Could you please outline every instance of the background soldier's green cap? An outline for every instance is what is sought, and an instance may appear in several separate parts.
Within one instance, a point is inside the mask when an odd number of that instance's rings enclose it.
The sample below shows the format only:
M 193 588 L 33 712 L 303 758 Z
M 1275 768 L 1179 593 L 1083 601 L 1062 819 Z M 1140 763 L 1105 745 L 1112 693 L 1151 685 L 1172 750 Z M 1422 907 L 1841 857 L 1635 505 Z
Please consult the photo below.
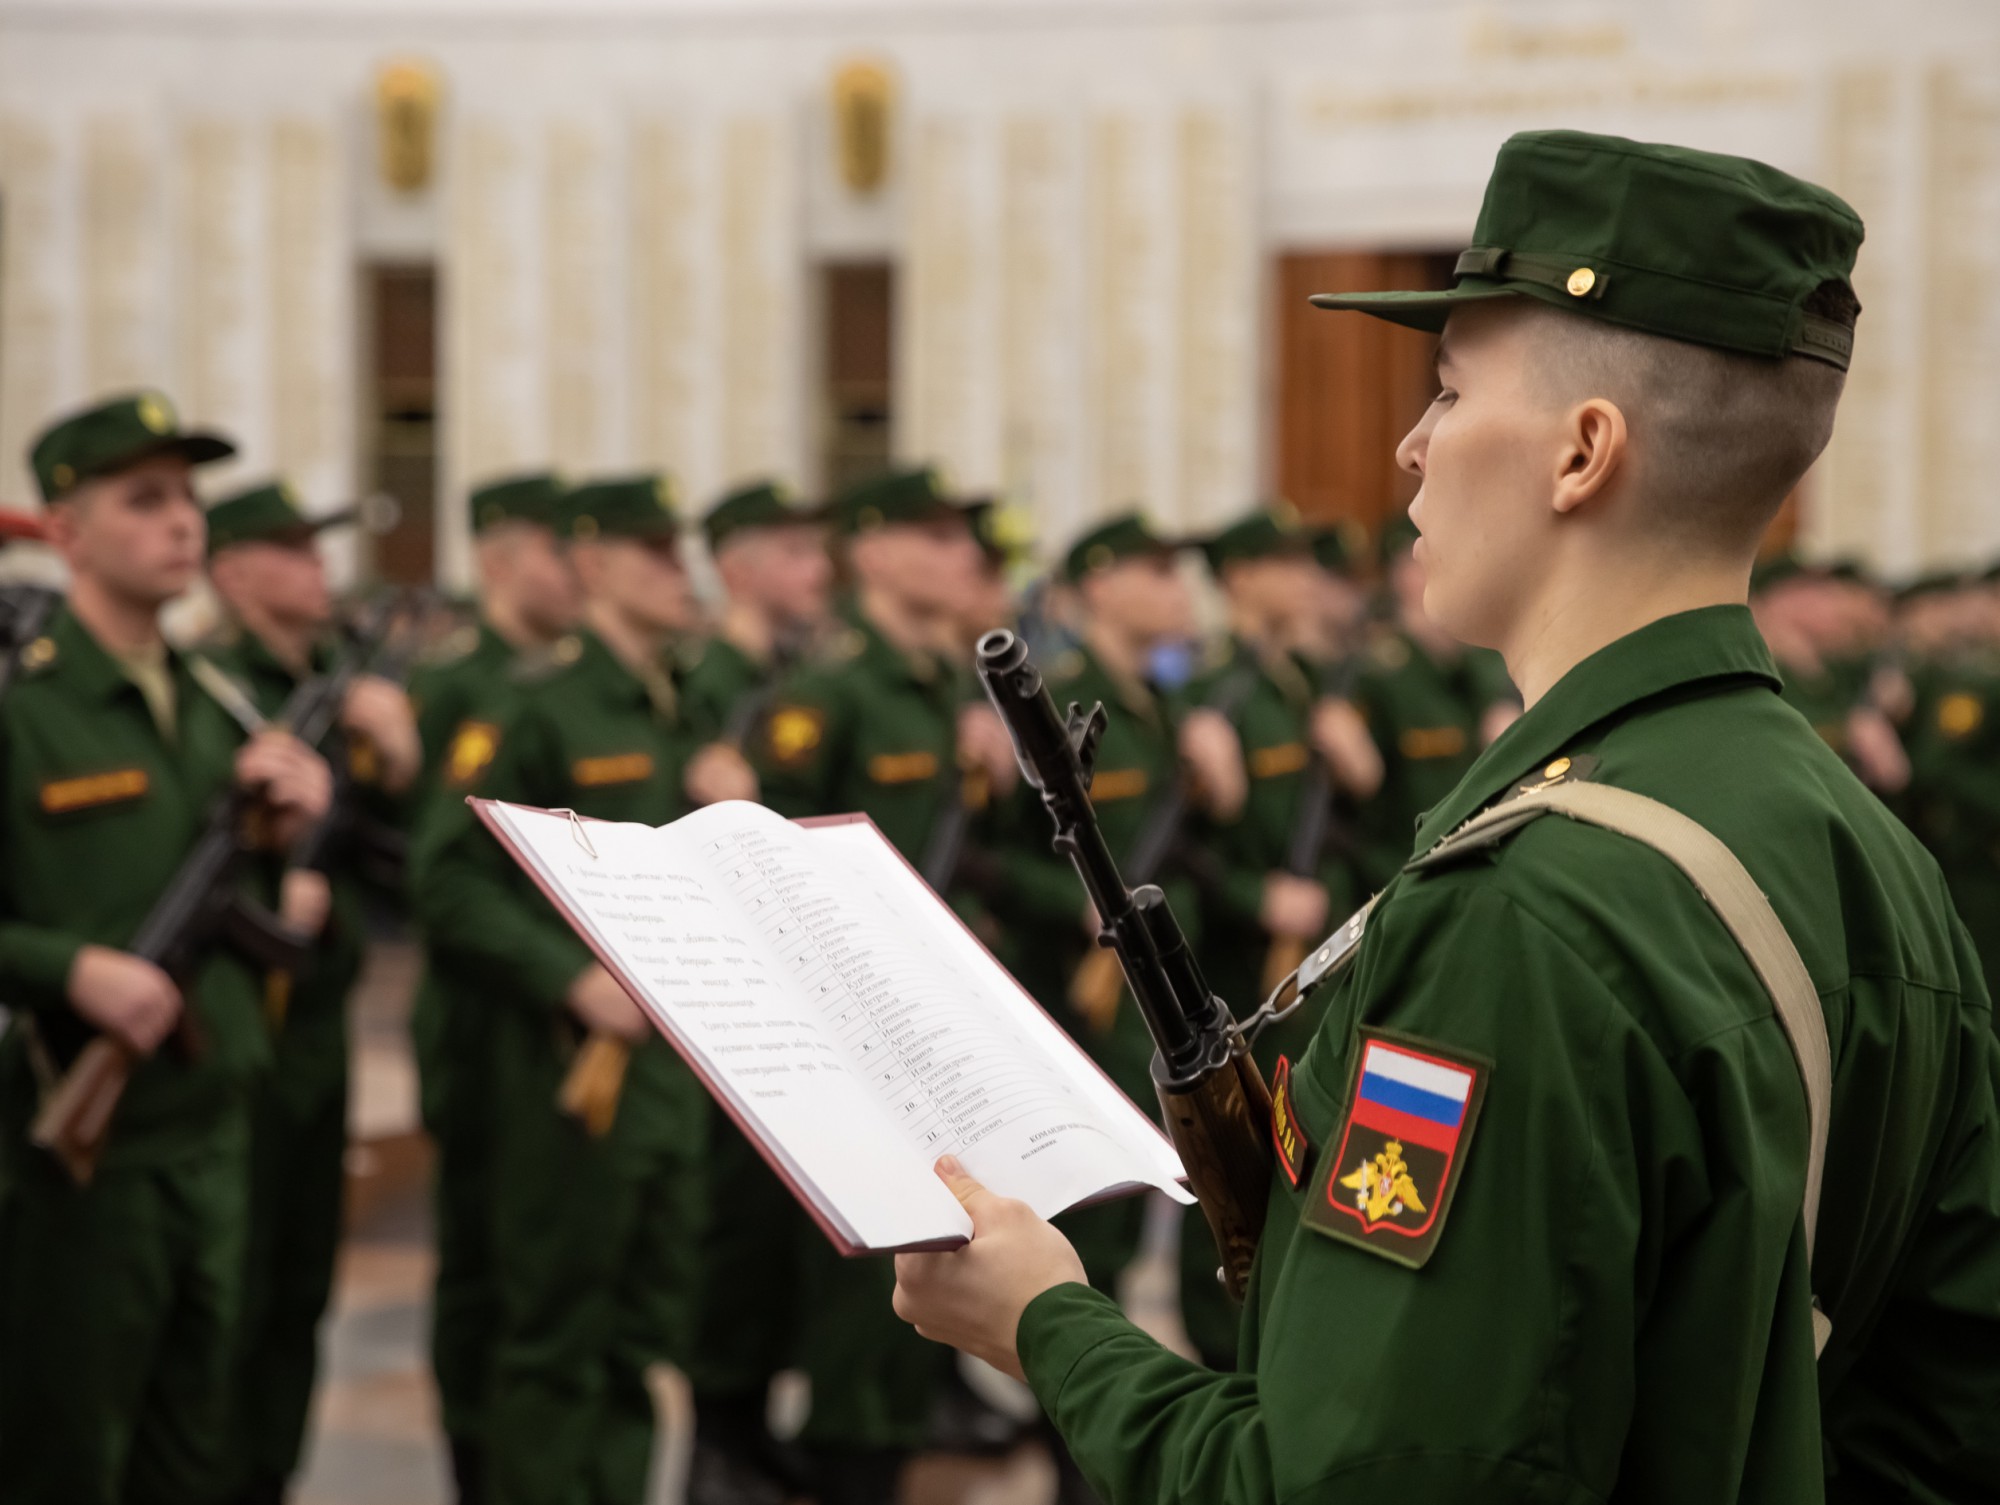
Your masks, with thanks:
M 1812 573 L 1807 565 L 1796 554 L 1786 551 L 1760 559 L 1753 565 L 1749 585 L 1750 594 L 1755 595 L 1772 589 L 1777 586 Z
M 1874 577 L 1864 560 L 1851 556 L 1841 556 L 1827 562 L 1824 568 L 1827 576 L 1831 579 L 1851 584 L 1871 586 L 1875 583 Z
M 1961 572 L 1952 570 L 1939 570 L 1922 574 L 1902 584 L 1894 593 L 1894 603 L 1900 606 L 1920 598 L 1956 592 L 1970 583 L 1969 578 Z
M 1218 572 L 1229 564 L 1249 560 L 1311 553 L 1313 539 L 1294 505 L 1279 498 L 1264 505 L 1203 541 L 1200 546 L 1211 569 Z
M 796 504 L 781 482 L 759 481 L 735 489 L 716 502 L 702 518 L 701 527 L 709 547 L 712 551 L 729 535 L 751 529 L 824 523 L 826 508 Z
M 1436 333 L 1454 308 L 1468 302 L 1520 295 L 1611 323 L 1679 340 L 1762 357 L 1809 356 L 1846 369 L 1852 349 L 1854 304 L 1849 280 L 1864 231 L 1859 215 L 1833 193 L 1753 160 L 1580 132 L 1546 131 L 1515 134 L 1500 149 L 1469 248 L 1457 259 L 1455 288 L 1445 291 L 1320 294 L 1310 301 L 1323 308 L 1356 310 Z
M 210 558 L 229 546 L 249 542 L 303 542 L 324 529 L 353 521 L 357 511 L 352 507 L 316 516 L 306 514 L 289 482 L 275 480 L 235 493 L 209 506 L 207 548 Z
M 1316 562 L 1328 573 L 1345 576 L 1353 574 L 1361 566 L 1368 553 L 1368 541 L 1366 530 L 1349 518 L 1331 525 L 1316 527 L 1310 530 L 1311 548 Z
M 511 476 L 490 481 L 472 490 L 469 497 L 470 515 L 475 532 L 509 521 L 529 522 L 559 530 L 565 525 L 565 486 L 554 473 L 536 472 Z
M 920 522 L 951 514 L 967 515 L 977 504 L 954 496 L 940 472 L 933 466 L 890 471 L 851 486 L 838 497 L 830 509 L 836 531 L 850 536 L 888 525 Z
M 1185 540 L 1166 537 L 1157 532 L 1142 514 L 1131 512 L 1113 517 L 1079 537 L 1065 554 L 1061 567 L 1061 578 L 1073 583 L 1120 560 L 1169 554 L 1188 546 Z
M 568 532 L 572 539 L 584 541 L 600 536 L 653 539 L 678 535 L 680 523 L 672 479 L 662 473 L 647 473 L 582 483 L 568 496 Z
M 45 503 L 60 499 L 84 480 L 116 472 L 158 455 L 176 454 L 195 465 L 227 458 L 237 452 L 233 443 L 213 432 L 182 429 L 171 403 L 160 392 L 144 391 L 114 397 L 54 422 L 42 431 L 31 448 L 31 463 Z

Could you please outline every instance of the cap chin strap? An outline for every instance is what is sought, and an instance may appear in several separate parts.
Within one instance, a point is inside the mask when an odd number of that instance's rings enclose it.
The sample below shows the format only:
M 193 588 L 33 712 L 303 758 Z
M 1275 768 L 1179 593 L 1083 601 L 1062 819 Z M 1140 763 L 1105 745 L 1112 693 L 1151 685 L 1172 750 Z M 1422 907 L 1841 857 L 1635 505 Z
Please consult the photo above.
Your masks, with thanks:
M 1585 262 L 1542 254 L 1513 251 L 1502 247 L 1472 247 L 1461 253 L 1454 266 L 1454 277 L 1476 276 L 1499 281 L 1525 282 L 1557 291 L 1578 302 L 1600 301 L 1612 279 L 1612 271 Z M 1849 367 L 1853 346 L 1853 328 L 1819 315 L 1804 313 L 1790 353 L 1823 361 L 1844 370 Z M 1572 280 L 1577 272 L 1587 267 L 1593 276 L 1584 291 L 1577 292 Z

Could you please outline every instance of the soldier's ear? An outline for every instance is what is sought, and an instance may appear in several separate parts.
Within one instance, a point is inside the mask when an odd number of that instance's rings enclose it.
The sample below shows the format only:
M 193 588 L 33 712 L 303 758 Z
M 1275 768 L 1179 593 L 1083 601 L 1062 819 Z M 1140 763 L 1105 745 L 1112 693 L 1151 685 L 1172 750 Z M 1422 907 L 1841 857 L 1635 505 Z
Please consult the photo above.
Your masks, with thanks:
M 1617 404 L 1605 398 L 1593 397 L 1573 406 L 1563 415 L 1559 429 L 1551 507 L 1559 514 L 1569 514 L 1599 499 L 1627 462 L 1629 435 L 1624 414 Z

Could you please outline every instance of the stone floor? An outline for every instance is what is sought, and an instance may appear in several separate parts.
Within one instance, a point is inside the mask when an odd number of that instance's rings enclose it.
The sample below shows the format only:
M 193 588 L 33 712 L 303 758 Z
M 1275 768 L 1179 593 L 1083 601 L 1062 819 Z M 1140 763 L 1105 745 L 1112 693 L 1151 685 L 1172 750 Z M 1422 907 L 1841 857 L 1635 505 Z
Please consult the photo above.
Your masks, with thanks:
M 348 1235 L 341 1256 L 333 1309 L 325 1331 L 322 1376 L 296 1505 L 447 1505 L 446 1464 L 423 1350 L 430 1261 L 427 1191 L 431 1155 L 417 1127 L 415 1075 L 405 1029 L 416 961 L 407 947 L 391 943 L 375 947 L 355 1010 L 356 1084 L 351 1110 Z M 1042 1505 L 1052 1497 L 1054 1472 L 1039 1447 L 1028 1446 L 997 1462 L 935 1457 L 922 1459 L 907 1478 L 903 1505 Z M 1169 1343 L 1179 1339 L 1171 1309 L 1173 1209 L 1161 1203 L 1149 1235 L 1149 1255 L 1133 1270 L 1125 1298 L 1139 1320 Z M 684 1383 L 670 1370 L 658 1376 L 657 1396 L 663 1423 L 651 1505 L 679 1505 L 690 1411 Z

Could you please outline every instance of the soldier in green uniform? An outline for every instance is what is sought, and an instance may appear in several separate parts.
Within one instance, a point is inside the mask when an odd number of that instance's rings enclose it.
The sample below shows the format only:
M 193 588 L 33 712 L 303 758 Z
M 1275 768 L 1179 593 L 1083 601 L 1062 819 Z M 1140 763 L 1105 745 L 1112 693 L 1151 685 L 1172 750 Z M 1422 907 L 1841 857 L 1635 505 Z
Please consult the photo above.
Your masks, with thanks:
M 1325 845 L 1299 862 L 1294 833 L 1308 820 L 1307 799 L 1332 800 L 1335 790 L 1314 775 L 1314 712 L 1320 689 L 1318 667 L 1301 651 L 1320 641 L 1319 599 L 1322 587 L 1313 536 L 1290 504 L 1280 500 L 1250 512 L 1209 539 L 1203 551 L 1227 604 L 1230 632 L 1226 647 L 1186 691 L 1187 702 L 1221 712 L 1231 724 L 1246 780 L 1246 796 L 1238 812 L 1212 821 L 1203 835 L 1215 870 L 1203 887 L 1199 929 L 1202 961 L 1211 988 L 1245 1012 L 1266 994 L 1274 951 L 1295 956 L 1281 968 L 1287 972 L 1353 898 L 1354 880 L 1343 862 Z M 1182 1220 L 1181 1310 L 1190 1340 L 1206 1362 L 1223 1369 L 1234 1365 L 1236 1321 L 1215 1279 L 1217 1259 L 1212 1239 L 1197 1219 Z M 1257 1054 L 1268 1063 L 1308 1038 L 1304 1017 L 1260 1040 Z
M 221 437 L 182 429 L 165 398 L 150 392 L 108 400 L 49 426 L 31 452 L 52 543 L 71 569 L 69 601 L 27 650 L 0 713 L 0 992 L 16 1015 L 4 1046 L 6 1201 L 0 1212 L 0 1482 L 10 1505 L 176 1505 L 221 1499 L 244 1261 L 251 1085 L 270 1059 L 261 1013 L 262 979 L 230 949 L 211 949 L 183 988 L 152 962 L 124 951 L 232 781 L 263 789 L 272 851 L 285 849 L 325 812 L 331 785 L 324 763 L 284 732 L 268 729 L 250 740 L 159 633 L 159 609 L 193 583 L 202 565 L 203 515 L 190 487 L 191 467 L 234 452 Z M 137 1062 L 93 1178 L 79 1185 L 52 1155 L 29 1144 L 26 1121 L 41 1085 L 97 1034 L 122 1042 Z M 205 1045 L 198 1052 L 168 1041 L 184 1014 Z
M 430 1356 L 460 1505 L 481 1505 L 486 1498 L 484 1452 L 498 1300 L 492 1259 L 490 1010 L 483 985 L 430 948 L 413 1013 L 412 1030 L 422 1085 L 422 1115 L 437 1150 L 433 1205 L 437 1262 L 433 1290 Z M 530 473 L 497 479 L 475 488 L 469 498 L 479 602 L 479 621 L 450 634 L 410 680 L 426 762 L 411 802 L 415 825 L 434 802 L 455 806 L 478 788 L 498 749 L 498 731 L 513 695 L 510 667 L 523 655 L 547 650 L 574 624 L 576 585 L 562 545 L 564 487 L 551 473 Z
M 980 556 L 964 511 L 931 470 L 896 471 L 852 488 L 836 502 L 832 524 L 845 543 L 857 593 L 844 612 L 846 626 L 819 655 L 785 678 L 754 746 L 766 804 L 790 817 L 859 811 L 868 815 L 906 858 L 917 862 L 959 770 L 958 717 L 963 697 L 958 676 L 938 652 L 959 600 L 975 588 Z M 820 1505 L 884 1505 L 893 1498 L 902 1463 L 926 1438 L 926 1421 L 942 1362 L 886 1311 L 892 1273 L 885 1260 L 845 1260 L 809 1228 L 799 1236 L 797 1275 L 769 1294 L 796 1338 L 795 1357 L 812 1382 L 812 1409 L 800 1441 L 811 1451 Z
M 706 1106 L 699 1085 L 642 1012 L 464 806 L 430 811 L 416 849 L 416 898 L 433 950 L 480 983 L 493 1039 L 493 1252 L 499 1295 L 487 1452 L 491 1498 L 506 1505 L 580 1501 L 635 1505 L 643 1498 L 655 1431 L 645 1367 L 683 1358 L 689 1338 Z M 688 810 L 693 741 L 682 725 L 667 658 L 671 635 L 693 626 L 694 608 L 666 478 L 641 476 L 581 485 L 568 498 L 572 559 L 583 594 L 583 628 L 519 670 L 518 698 L 480 788 L 494 798 L 657 826 Z M 623 1042 L 630 1056 L 608 1131 L 601 1136 L 557 1105 L 580 1042 L 588 1036 Z
M 794 503 L 778 483 L 763 480 L 732 490 L 705 513 L 700 526 L 725 597 L 715 632 L 691 653 L 683 678 L 687 712 L 692 724 L 711 734 L 743 745 L 755 728 L 736 723 L 746 709 L 757 710 L 780 668 L 794 662 L 822 629 L 828 608 L 832 577 L 823 510 Z
M 1398 452 L 1416 474 L 1426 610 L 1451 633 L 1501 650 L 1528 708 L 1424 822 L 1418 852 L 1523 785 L 1565 780 L 1645 795 L 1701 826 L 1749 871 L 1809 975 L 1774 996 L 1702 891 L 1648 842 L 1561 817 L 1530 821 L 1457 862 L 1400 872 L 1374 906 L 1285 1099 L 1303 1139 L 1278 1163 L 1244 1319 L 1245 1373 L 1210 1373 L 1162 1349 L 1083 1282 L 1075 1255 L 1049 1225 L 942 1165 L 976 1229 L 964 1250 L 899 1258 L 899 1308 L 922 1330 L 1022 1372 L 1113 1505 L 1145 1502 L 1986 1500 L 2000 1489 L 2000 1046 L 1970 940 L 1949 913 L 1935 864 L 1776 694 L 1777 673 L 1742 603 L 1759 535 L 1829 436 L 1853 333 L 1858 218 L 1834 195 L 1748 160 L 1570 132 L 1536 132 L 1506 142 L 1453 290 L 1325 297 L 1442 333 L 1438 396 Z M 1773 1000 L 1816 996 L 1832 1046 L 1827 1075 L 1796 1054 Z M 1830 1082 L 1830 1130 L 1815 1224 L 1805 1211 L 1813 1143 L 1802 1079 Z M 1818 1362 L 1815 1297 L 1831 1328 Z
M 772 1295 L 790 1277 L 798 1238 L 818 1236 L 742 1134 L 721 1114 L 711 1114 L 706 1176 L 715 1190 L 701 1252 L 695 1337 L 688 1369 L 695 1400 L 696 1437 L 688 1484 L 689 1505 L 779 1505 L 803 1482 L 798 1464 L 771 1437 L 766 1420 L 770 1381 L 786 1363 L 790 1332 Z M 693 650 L 682 683 L 687 720 L 701 735 L 741 747 L 753 740 L 781 673 L 799 658 L 824 626 L 832 577 L 823 510 L 793 504 L 776 483 L 758 482 L 735 489 L 712 506 L 701 527 L 725 595 L 715 634 Z
M 252 1178 L 234 1456 L 242 1505 L 279 1502 L 299 1461 L 318 1357 L 317 1328 L 330 1294 L 341 1222 L 348 1076 L 346 1000 L 360 974 L 365 940 L 362 879 L 346 853 L 335 849 L 324 856 L 330 872 L 296 865 L 282 878 L 280 914 L 301 931 L 319 937 L 308 966 L 297 978 L 267 981 L 264 1013 L 272 1037 L 273 1071 L 258 1084 L 252 1118 Z M 322 529 L 348 521 L 350 512 L 307 518 L 288 485 L 278 481 L 238 492 L 210 507 L 207 519 L 210 580 L 231 621 L 204 655 L 234 681 L 262 716 L 276 717 L 301 681 L 331 668 L 336 651 L 327 636 L 333 605 L 315 539 Z M 343 731 L 321 753 L 348 761 L 359 797 L 381 818 L 397 815 L 393 801 L 411 787 L 421 764 L 421 746 L 407 699 L 399 685 L 363 674 L 351 681 L 341 720 Z
M 1383 770 L 1379 789 L 1361 809 L 1357 832 L 1365 885 L 1370 892 L 1385 885 L 1405 860 L 1418 820 L 1448 794 L 1519 708 L 1497 656 L 1456 642 L 1424 611 L 1424 571 L 1412 555 L 1416 534 L 1405 516 L 1384 529 L 1382 553 L 1393 618 L 1368 632 L 1353 697 L 1380 752 Z

